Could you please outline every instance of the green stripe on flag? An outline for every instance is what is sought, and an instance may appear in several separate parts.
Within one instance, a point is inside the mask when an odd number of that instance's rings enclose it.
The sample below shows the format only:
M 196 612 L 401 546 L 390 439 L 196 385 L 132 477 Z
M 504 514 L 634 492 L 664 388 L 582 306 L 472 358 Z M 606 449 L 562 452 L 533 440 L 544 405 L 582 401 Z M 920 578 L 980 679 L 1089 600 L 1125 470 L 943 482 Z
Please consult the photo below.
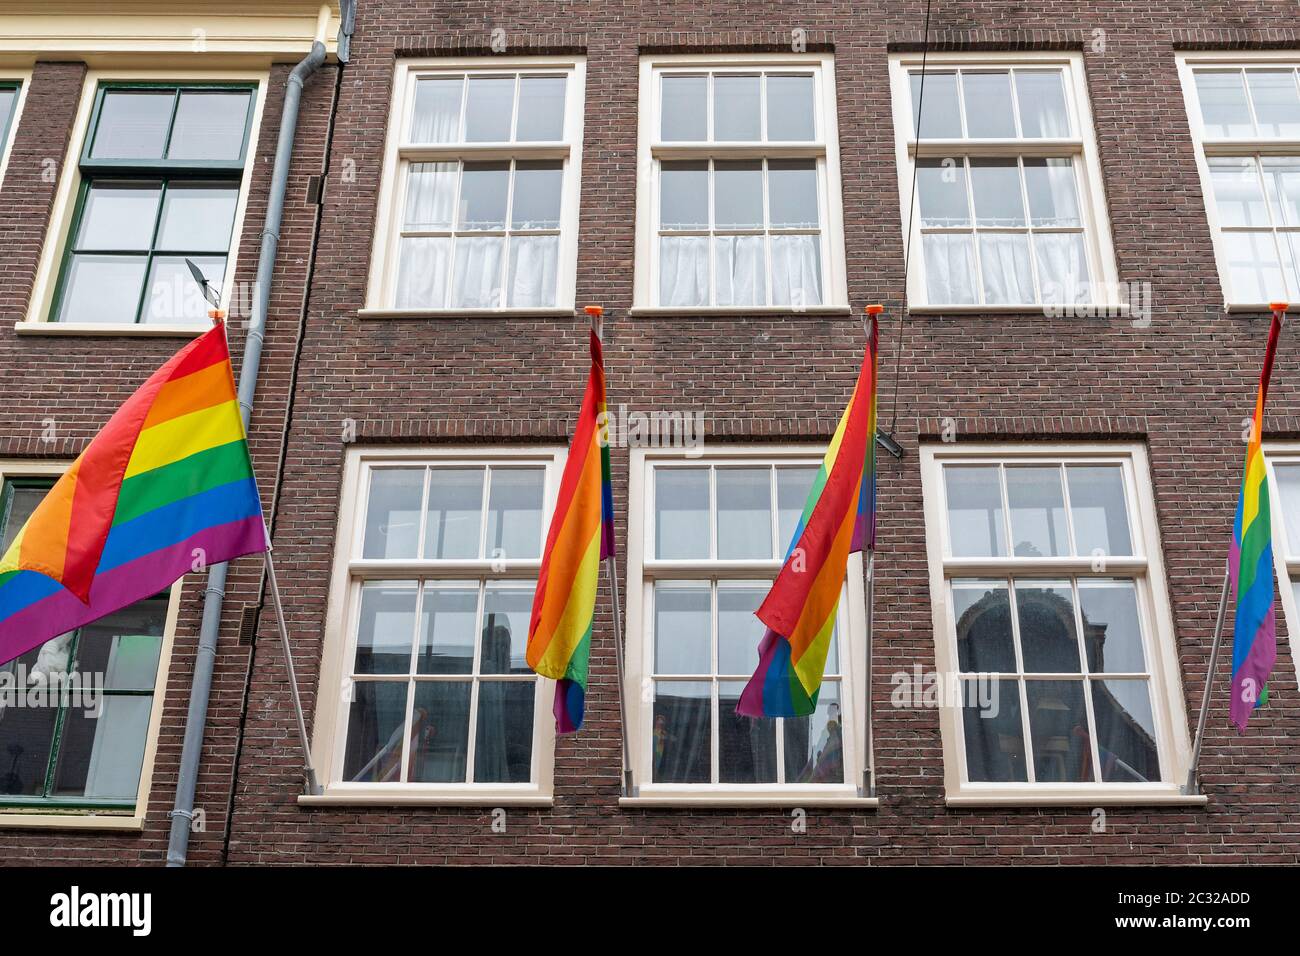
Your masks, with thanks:
M 200 452 L 168 465 L 132 477 L 123 482 L 113 522 L 115 526 L 167 505 L 218 486 L 249 478 L 252 473 L 245 442 L 241 439 Z

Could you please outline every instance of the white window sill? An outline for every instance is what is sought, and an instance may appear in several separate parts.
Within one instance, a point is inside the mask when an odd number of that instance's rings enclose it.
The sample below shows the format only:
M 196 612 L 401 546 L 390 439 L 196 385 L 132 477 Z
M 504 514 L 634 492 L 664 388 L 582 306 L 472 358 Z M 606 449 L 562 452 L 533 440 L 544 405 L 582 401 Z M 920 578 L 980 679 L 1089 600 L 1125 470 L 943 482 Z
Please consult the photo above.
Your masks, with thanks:
M 195 337 L 209 330 L 211 324 L 162 324 L 69 323 L 38 321 L 18 321 L 14 326 L 17 333 L 21 335 L 176 337 Z
M 446 319 L 544 317 L 573 317 L 576 311 L 573 307 L 548 307 L 541 308 L 471 309 L 400 309 L 366 308 L 358 311 L 357 316 L 362 319 Z
M 1128 315 L 1132 310 L 1130 303 L 1079 303 L 1070 305 L 1050 306 L 1042 304 L 962 304 L 942 305 L 916 304 L 907 306 L 907 313 L 915 315 L 974 314 L 1012 314 L 1035 315 L 1056 318 L 1113 318 Z
M 0 829 L 14 828 L 138 831 L 143 830 L 143 816 L 126 813 L 119 813 L 62 810 L 45 812 L 19 811 L 0 811 Z
M 798 308 L 793 306 L 710 307 L 676 307 L 642 306 L 634 307 L 628 310 L 628 315 L 649 317 L 662 316 L 754 316 L 775 315 L 779 316 L 818 315 L 844 315 L 851 314 L 851 307 L 847 305 L 821 305 Z
M 553 797 L 530 788 L 511 792 L 496 790 L 433 791 L 425 789 L 415 790 L 405 786 L 400 790 L 393 788 L 382 790 L 344 790 L 328 789 L 325 793 L 317 795 L 302 794 L 297 797 L 298 805 L 307 807 L 378 806 L 425 806 L 462 807 L 477 806 L 500 807 L 531 807 L 548 808 L 553 806 Z
M 1229 302 L 1225 304 L 1225 312 L 1232 314 L 1272 314 L 1271 304 L 1267 303 L 1233 303 Z
M 1160 786 L 1136 788 L 1100 788 L 1091 793 L 1084 787 L 1073 787 L 1068 790 L 1047 791 L 995 789 L 984 791 L 972 789 L 946 795 L 946 804 L 950 807 L 1038 807 L 1171 806 L 1202 807 L 1207 805 L 1209 799 L 1203 794 L 1190 795 L 1182 793 L 1177 787 Z
M 782 791 L 768 788 L 759 792 L 713 791 L 706 788 L 683 787 L 671 790 L 649 790 L 642 787 L 635 796 L 619 798 L 619 808 L 794 808 L 813 807 L 870 810 L 879 808 L 879 799 L 858 796 L 854 788 L 828 788 L 815 792 L 806 789 Z

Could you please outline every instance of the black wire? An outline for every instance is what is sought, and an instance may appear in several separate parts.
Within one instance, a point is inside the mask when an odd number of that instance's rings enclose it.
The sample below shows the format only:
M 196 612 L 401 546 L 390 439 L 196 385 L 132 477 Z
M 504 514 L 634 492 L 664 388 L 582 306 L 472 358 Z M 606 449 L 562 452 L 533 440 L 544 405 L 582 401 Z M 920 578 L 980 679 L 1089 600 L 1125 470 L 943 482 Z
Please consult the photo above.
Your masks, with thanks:
M 931 15 L 931 0 L 926 0 L 920 76 L 920 87 L 917 99 L 914 135 L 916 150 L 914 156 L 908 210 L 908 231 L 905 241 L 904 282 L 904 307 L 899 312 L 893 373 L 894 385 L 891 403 L 891 419 L 888 434 L 893 437 L 897 419 L 901 356 L 905 313 L 907 309 L 907 295 L 912 234 L 915 230 L 912 218 L 915 211 L 917 175 L 921 137 L 921 126 L 929 40 L 929 31 Z

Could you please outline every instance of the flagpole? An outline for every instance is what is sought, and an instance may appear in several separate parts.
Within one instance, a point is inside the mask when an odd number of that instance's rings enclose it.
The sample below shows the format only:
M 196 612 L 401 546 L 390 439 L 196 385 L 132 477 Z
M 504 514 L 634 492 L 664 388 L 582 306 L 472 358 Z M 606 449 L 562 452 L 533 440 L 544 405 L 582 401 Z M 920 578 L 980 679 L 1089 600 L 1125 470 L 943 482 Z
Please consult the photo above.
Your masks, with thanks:
M 267 534 L 267 548 L 263 554 L 271 587 L 271 594 L 276 607 L 276 615 L 287 669 L 303 755 L 304 771 L 308 794 L 313 795 L 322 793 L 312 760 L 310 746 L 289 637 L 277 576 L 273 559 L 269 528 Z
M 1231 582 L 1231 564 L 1226 565 L 1212 644 L 1187 778 L 1181 792 L 1186 795 L 1196 795 L 1199 791 L 1197 773 L 1202 749 L 1210 699 L 1211 686 L 1221 646 Z M 1287 303 L 1270 303 L 1273 316 L 1270 330 L 1269 343 L 1260 383 L 1261 393 L 1266 394 L 1271 375 L 1277 342 L 1288 305 Z M 1259 424 L 1262 431 L 1262 418 Z
M 626 700 L 624 635 L 616 555 L 611 552 L 604 561 L 612 602 L 616 672 L 620 718 L 620 732 L 622 756 L 622 774 L 621 783 L 623 795 L 627 797 L 634 796 L 634 788 Z M 603 346 L 603 307 L 590 305 L 583 308 L 590 317 L 592 331 Z M 607 448 L 608 434 L 606 430 L 605 439 Z
M 862 737 L 865 748 L 862 781 L 859 788 L 859 796 L 874 798 L 876 794 L 872 708 L 875 559 L 874 539 L 868 548 L 865 605 L 865 686 L 862 698 L 864 702 L 862 723 L 863 731 Z M 868 317 L 873 319 L 883 311 L 883 305 L 873 304 L 866 307 L 863 319 L 864 330 L 870 342 L 871 332 Z M 873 389 L 878 387 L 873 368 Z M 875 442 L 876 435 L 868 435 L 868 442 Z

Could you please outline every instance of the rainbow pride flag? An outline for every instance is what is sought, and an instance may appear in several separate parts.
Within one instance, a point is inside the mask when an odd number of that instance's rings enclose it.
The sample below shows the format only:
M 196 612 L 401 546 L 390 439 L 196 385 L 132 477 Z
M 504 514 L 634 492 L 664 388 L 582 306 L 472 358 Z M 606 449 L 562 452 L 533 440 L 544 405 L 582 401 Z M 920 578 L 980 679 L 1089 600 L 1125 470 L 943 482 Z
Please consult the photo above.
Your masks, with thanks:
M 614 554 L 612 492 L 607 431 L 605 379 L 601 342 L 594 329 L 590 334 L 591 369 L 549 529 L 532 608 L 527 649 L 527 662 L 536 673 L 557 680 L 554 711 L 559 733 L 578 731 L 583 721 L 591 639 L 600 562 Z
M 816 707 L 850 552 L 874 549 L 876 526 L 876 480 L 875 453 L 878 322 L 873 313 L 867 349 L 855 388 L 814 481 L 781 570 L 756 615 L 768 627 L 759 645 L 759 665 L 741 695 L 735 712 L 748 717 L 797 717 L 811 715 Z
M 219 325 L 187 345 L 150 377 L 118 410 L 34 510 L 0 561 L 0 663 L 9 661 L 51 639 L 161 591 L 188 572 L 267 548 L 265 528 L 238 405 L 224 326 Z
M 1230 716 L 1240 731 L 1244 732 L 1254 709 L 1266 703 L 1268 695 L 1266 682 L 1275 662 L 1277 646 L 1274 601 L 1274 567 L 1271 535 L 1272 525 L 1265 461 L 1262 449 L 1263 412 L 1281 328 L 1281 312 L 1275 309 L 1269 335 L 1251 427 L 1241 490 L 1237 507 L 1229 556 L 1229 571 L 1235 606 Z

